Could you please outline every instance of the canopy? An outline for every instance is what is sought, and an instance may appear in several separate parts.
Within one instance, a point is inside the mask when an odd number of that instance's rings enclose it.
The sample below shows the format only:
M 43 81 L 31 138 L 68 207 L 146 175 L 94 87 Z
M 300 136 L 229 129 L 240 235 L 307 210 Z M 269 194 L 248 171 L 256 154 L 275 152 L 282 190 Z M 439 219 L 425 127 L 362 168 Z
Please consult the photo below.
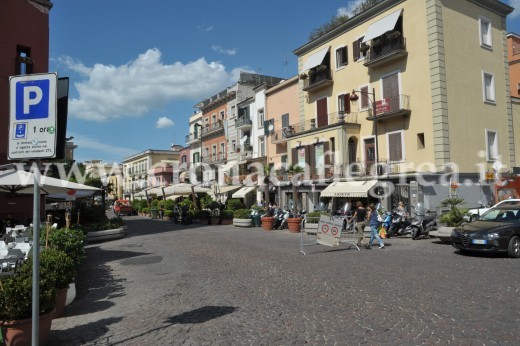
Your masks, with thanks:
M 303 66 L 302 70 L 305 71 L 310 69 L 321 64 L 330 47 L 329 45 L 328 47 L 324 48 L 313 54 L 308 57 Z
M 199 193 L 208 193 L 212 190 L 211 189 L 202 187 L 200 186 L 187 183 L 177 183 L 179 184 L 174 184 L 167 187 L 164 190 L 166 196 L 175 195 L 188 195 L 192 193 L 192 192 Z
M 13 193 L 30 194 L 34 193 L 34 174 L 29 172 L 18 170 L 15 171 L 12 170 L 8 171 L 0 171 L 0 191 Z M 87 191 L 93 193 L 102 189 L 68 181 L 45 176 L 41 176 L 39 181 L 40 189 L 40 193 L 49 195 L 53 194 L 68 193 L 72 195 L 77 191 Z
M 236 166 L 238 170 L 238 162 L 236 160 L 230 161 L 224 165 L 223 165 L 219 167 L 219 171 L 224 172 L 228 172 L 235 166 Z
M 237 191 L 238 192 L 233 193 L 232 198 L 244 198 L 251 192 L 256 189 L 256 186 L 244 186 Z
M 241 188 L 243 186 L 241 185 L 225 185 L 223 186 L 219 186 L 217 189 L 217 193 L 225 193 L 237 190 Z
M 373 39 L 382 35 L 388 31 L 393 30 L 402 11 L 402 8 L 394 12 L 371 24 L 368 29 L 364 37 L 362 42 L 365 43 Z
M 366 197 L 369 191 L 377 182 L 377 180 L 369 180 L 365 181 L 336 182 L 331 183 L 330 185 L 321 192 L 321 197 Z

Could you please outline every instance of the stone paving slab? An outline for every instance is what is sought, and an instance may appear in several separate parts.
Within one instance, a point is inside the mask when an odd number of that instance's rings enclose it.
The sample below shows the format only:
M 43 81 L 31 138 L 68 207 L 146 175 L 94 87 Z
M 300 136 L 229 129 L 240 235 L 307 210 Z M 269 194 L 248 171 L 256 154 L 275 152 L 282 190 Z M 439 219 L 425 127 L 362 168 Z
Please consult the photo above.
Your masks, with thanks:
M 70 306 L 66 307 L 64 317 L 54 320 L 49 345 L 338 345 L 365 344 L 406 345 L 431 344 L 518 344 L 520 340 L 517 330 L 520 320 L 519 278 L 517 274 L 520 261 L 498 256 L 463 256 L 450 246 L 431 239 L 413 240 L 409 238 L 385 240 L 386 249 L 358 250 L 320 246 L 305 246 L 306 256 L 299 255 L 301 235 L 280 231 L 265 232 L 260 228 L 236 228 L 232 226 L 182 225 L 134 216 L 126 217 L 129 235 L 124 239 L 88 245 L 87 257 L 77 281 L 78 296 Z

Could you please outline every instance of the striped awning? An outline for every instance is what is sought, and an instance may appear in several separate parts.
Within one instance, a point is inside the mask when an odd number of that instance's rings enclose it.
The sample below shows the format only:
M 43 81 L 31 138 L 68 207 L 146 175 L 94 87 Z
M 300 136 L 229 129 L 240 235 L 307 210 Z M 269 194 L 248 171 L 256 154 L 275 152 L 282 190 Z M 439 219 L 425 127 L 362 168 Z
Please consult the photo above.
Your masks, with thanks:
M 256 189 L 256 186 L 245 186 L 238 190 L 237 192 L 233 193 L 232 198 L 244 198 L 251 192 Z

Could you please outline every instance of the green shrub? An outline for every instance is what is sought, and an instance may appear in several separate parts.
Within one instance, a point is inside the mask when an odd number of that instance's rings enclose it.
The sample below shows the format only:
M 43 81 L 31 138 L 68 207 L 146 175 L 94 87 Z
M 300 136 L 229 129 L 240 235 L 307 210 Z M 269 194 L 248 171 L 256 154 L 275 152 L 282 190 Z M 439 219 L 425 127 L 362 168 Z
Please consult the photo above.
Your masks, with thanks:
M 147 214 L 151 213 L 150 212 L 150 208 L 146 207 L 141 209 L 142 213 Z
M 211 216 L 211 211 L 204 209 L 202 210 L 200 210 L 194 211 L 194 216 L 199 219 L 209 219 Z
M 85 252 L 84 245 L 85 247 L 86 236 L 83 230 L 75 228 L 68 229 L 64 228 L 51 230 L 49 234 L 48 247 L 62 251 L 66 253 L 73 261 L 77 269 L 85 257 Z
M 233 211 L 233 218 L 240 219 L 249 219 L 251 216 L 251 210 L 249 209 L 238 209 Z
M 234 212 L 231 210 L 223 210 L 220 215 L 222 219 L 229 220 L 234 218 Z
M 31 259 L 23 261 L 15 275 L 5 276 L 0 276 L 0 321 L 10 321 L 31 318 L 32 314 L 32 276 L 33 260 Z M 56 290 L 54 278 L 47 270 L 46 258 L 44 256 L 40 262 L 39 300 L 39 313 L 45 313 L 51 311 L 55 304 Z
M 173 210 L 166 209 L 164 213 L 164 216 L 167 217 L 171 217 L 173 214 Z
M 313 211 L 315 212 L 310 212 L 307 214 L 307 218 L 306 223 L 319 223 L 319 219 L 321 215 L 331 216 L 329 215 L 331 214 L 322 211 Z
M 464 221 L 463 217 L 468 213 L 468 209 L 458 207 L 466 202 L 462 198 L 452 197 L 452 198 L 448 198 L 442 201 L 441 204 L 442 207 L 450 207 L 450 211 L 440 216 L 439 221 L 449 227 L 456 227 L 460 225 Z
M 164 208 L 167 210 L 173 210 L 174 208 L 174 201 L 170 199 L 168 199 L 164 201 Z
M 243 209 L 245 206 L 240 199 L 236 199 L 232 198 L 227 200 L 227 209 L 232 210 Z
M 151 202 L 151 207 L 153 208 L 157 208 L 159 203 L 160 202 L 156 199 L 153 199 Z
M 73 281 L 76 275 L 76 267 L 73 260 L 64 252 L 53 248 L 48 248 L 41 251 L 40 262 L 40 270 L 45 269 L 43 270 L 49 274 L 47 275 L 52 275 L 57 289 L 61 289 L 68 288 L 69 284 Z

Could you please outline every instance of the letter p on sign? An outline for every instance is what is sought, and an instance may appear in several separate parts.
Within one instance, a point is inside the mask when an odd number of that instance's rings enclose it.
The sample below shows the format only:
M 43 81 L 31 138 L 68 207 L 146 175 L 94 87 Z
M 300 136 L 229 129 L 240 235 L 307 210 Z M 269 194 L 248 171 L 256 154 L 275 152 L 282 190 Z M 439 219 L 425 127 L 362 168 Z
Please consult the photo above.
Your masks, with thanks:
M 16 84 L 16 120 L 43 119 L 49 117 L 49 90 L 50 80 L 31 80 L 29 81 L 18 81 Z

